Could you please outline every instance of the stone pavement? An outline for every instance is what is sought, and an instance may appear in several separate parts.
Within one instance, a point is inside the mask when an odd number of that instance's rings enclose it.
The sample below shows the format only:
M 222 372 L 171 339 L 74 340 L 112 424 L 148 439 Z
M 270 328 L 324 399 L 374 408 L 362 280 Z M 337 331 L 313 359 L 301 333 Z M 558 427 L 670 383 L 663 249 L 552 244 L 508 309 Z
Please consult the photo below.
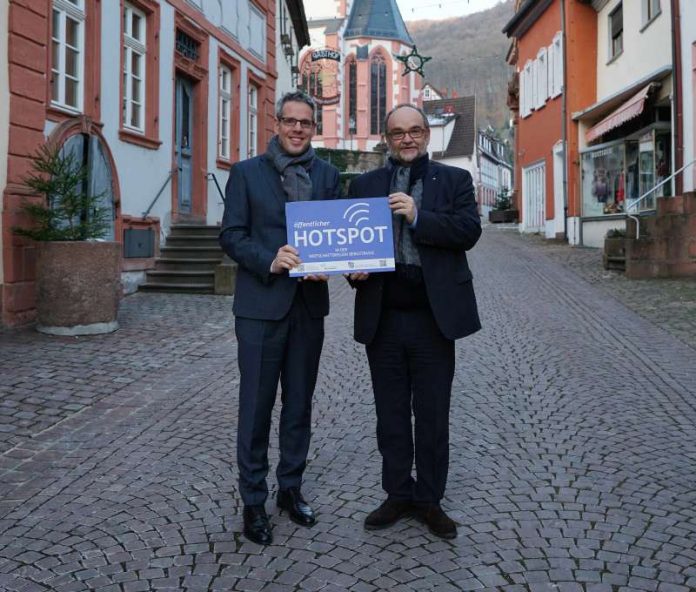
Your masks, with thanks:
M 332 305 L 315 404 L 313 440 L 304 491 L 320 515 L 312 530 L 293 525 L 269 502 L 276 544 L 264 549 L 240 538 L 240 511 L 234 463 L 237 376 L 230 297 L 137 294 L 123 300 L 119 331 L 109 336 L 58 339 L 26 330 L 0 334 L 0 590 L 133 592 L 153 590 L 283 592 L 470 590 L 597 592 L 696 590 L 696 356 L 693 283 L 632 283 L 604 274 L 596 251 L 549 244 L 511 231 L 488 226 L 471 257 L 484 330 L 458 344 L 451 417 L 451 466 L 445 507 L 461 525 L 456 541 L 437 540 L 411 518 L 379 533 L 363 531 L 362 520 L 382 499 L 368 371 L 362 347 L 350 340 L 351 293 L 341 279 L 331 280 Z

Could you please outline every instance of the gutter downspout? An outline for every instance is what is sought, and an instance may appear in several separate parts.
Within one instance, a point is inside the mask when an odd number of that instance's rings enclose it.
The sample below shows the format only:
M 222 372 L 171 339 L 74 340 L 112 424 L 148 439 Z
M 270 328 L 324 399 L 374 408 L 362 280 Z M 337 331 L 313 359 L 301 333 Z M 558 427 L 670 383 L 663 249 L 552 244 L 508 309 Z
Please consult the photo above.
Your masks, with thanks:
M 567 50 L 566 27 L 566 7 L 565 0 L 561 0 L 561 18 L 563 65 L 563 81 L 562 104 L 562 141 L 564 161 L 563 166 L 562 185 L 563 189 L 564 221 L 564 240 L 569 243 L 568 230 L 568 175 L 569 159 L 567 137 L 568 133 L 567 126 Z
M 683 110 L 682 91 L 682 69 L 680 0 L 671 0 L 672 24 L 672 62 L 673 66 L 672 112 L 672 174 L 683 166 Z M 677 175 L 672 182 L 672 195 L 681 195 L 683 191 L 683 175 Z

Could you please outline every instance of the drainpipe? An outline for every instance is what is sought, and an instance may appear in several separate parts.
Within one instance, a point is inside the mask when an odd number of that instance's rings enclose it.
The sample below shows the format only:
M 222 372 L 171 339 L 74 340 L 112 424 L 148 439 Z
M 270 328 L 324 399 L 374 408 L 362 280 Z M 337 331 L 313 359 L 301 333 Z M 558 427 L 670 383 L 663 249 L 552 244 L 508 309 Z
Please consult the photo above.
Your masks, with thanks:
M 683 166 L 683 129 L 682 76 L 681 32 L 680 17 L 680 0 L 671 0 L 672 24 L 672 52 L 673 74 L 673 87 L 671 95 L 672 136 L 672 174 Z M 672 179 L 672 195 L 681 195 L 683 188 L 683 175 L 678 175 Z
M 568 230 L 568 173 L 569 159 L 567 137 L 567 55 L 566 28 L 566 7 L 565 0 L 561 0 L 561 19 L 563 66 L 563 81 L 562 104 L 562 142 L 564 159 L 562 180 L 564 212 L 564 240 L 569 243 Z

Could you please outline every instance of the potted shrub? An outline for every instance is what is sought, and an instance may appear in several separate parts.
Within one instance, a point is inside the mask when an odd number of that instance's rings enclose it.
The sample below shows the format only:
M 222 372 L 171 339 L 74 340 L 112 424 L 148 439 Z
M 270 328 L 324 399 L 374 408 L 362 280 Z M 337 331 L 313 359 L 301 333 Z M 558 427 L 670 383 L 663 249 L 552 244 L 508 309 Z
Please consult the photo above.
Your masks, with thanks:
M 603 256 L 603 265 L 605 269 L 625 270 L 626 250 L 626 233 L 625 229 L 611 229 L 605 234 Z
M 511 196 L 508 188 L 503 187 L 497 195 L 496 202 L 494 209 L 489 212 L 489 222 L 494 223 L 509 223 L 517 221 L 518 217 L 518 211 L 512 208 Z
M 23 205 L 23 210 L 32 223 L 30 227 L 14 228 L 16 234 L 37 241 L 36 302 L 38 331 L 59 335 L 80 335 L 112 332 L 118 328 L 117 315 L 121 293 L 120 276 L 120 244 L 102 239 L 109 227 L 111 210 L 101 205 L 102 194 L 91 194 L 88 190 L 88 172 L 71 154 L 61 154 L 60 149 L 42 146 L 32 158 L 32 172 L 22 180 L 27 188 L 42 198 L 27 200 Z

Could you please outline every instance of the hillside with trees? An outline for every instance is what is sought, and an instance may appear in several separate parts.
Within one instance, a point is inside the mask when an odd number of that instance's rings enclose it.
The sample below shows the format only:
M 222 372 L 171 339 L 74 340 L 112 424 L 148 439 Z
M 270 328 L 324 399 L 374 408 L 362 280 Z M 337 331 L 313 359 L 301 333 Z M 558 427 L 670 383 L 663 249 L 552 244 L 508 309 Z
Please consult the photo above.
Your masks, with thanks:
M 507 0 L 488 10 L 462 17 L 439 20 L 422 20 L 406 22 L 408 29 L 417 46 L 419 54 L 433 58 L 424 65 L 425 80 L 451 97 L 455 92 L 458 96 L 477 95 L 477 125 L 482 128 L 489 124 L 499 131 L 505 130 L 510 115 L 506 103 L 507 85 L 511 69 L 504 60 L 511 41 L 500 31 L 514 14 L 514 0 Z

